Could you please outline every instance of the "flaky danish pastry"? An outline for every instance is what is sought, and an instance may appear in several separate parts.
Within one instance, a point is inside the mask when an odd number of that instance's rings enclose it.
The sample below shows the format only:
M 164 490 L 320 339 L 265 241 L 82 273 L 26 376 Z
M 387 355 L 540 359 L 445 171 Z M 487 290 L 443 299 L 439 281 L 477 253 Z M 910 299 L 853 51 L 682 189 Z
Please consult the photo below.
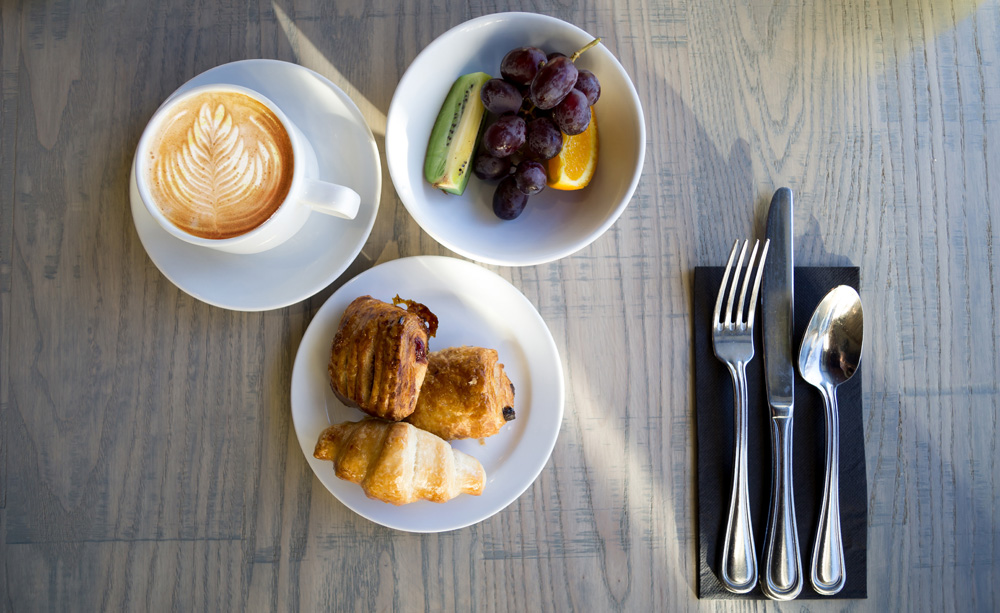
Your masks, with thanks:
M 446 440 L 489 437 L 497 433 L 506 422 L 514 419 L 514 387 L 507 376 L 495 349 L 463 346 L 443 349 L 430 354 L 427 371 L 415 410 L 405 420 Z
M 369 414 L 393 421 L 401 420 L 413 411 L 427 370 L 429 337 L 435 335 L 438 319 L 422 304 L 395 298 L 394 303 L 406 303 L 407 309 L 383 302 L 369 296 L 363 296 L 354 300 L 346 309 L 331 347 L 331 356 L 328 369 L 332 389 L 340 400 Z
M 327 427 L 319 437 L 314 452 L 315 458 L 333 461 L 336 477 L 360 484 L 368 497 L 396 505 L 406 504 L 419 500 L 445 502 L 463 493 L 481 495 L 485 482 L 485 471 L 478 460 L 453 448 L 440 438 L 406 423 L 367 418 L 359 422 L 347 422 Z

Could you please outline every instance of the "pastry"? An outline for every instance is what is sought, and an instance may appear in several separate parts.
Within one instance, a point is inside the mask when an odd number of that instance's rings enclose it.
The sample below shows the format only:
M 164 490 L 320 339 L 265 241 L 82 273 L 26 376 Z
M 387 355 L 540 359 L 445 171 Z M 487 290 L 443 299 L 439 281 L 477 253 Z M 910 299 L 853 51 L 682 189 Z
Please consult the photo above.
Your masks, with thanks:
M 333 391 L 342 402 L 374 416 L 394 421 L 399 421 L 413 412 L 427 370 L 429 337 L 434 336 L 437 328 L 437 318 L 424 305 L 396 297 L 393 302 L 406 304 L 406 309 L 380 301 L 370 296 L 363 296 L 354 300 L 346 309 L 333 342 L 328 370 Z
M 419 500 L 445 502 L 463 493 L 481 495 L 485 482 L 485 472 L 478 460 L 451 447 L 447 442 L 404 422 L 394 423 L 369 417 L 359 422 L 347 422 L 327 427 L 318 438 L 314 453 L 315 458 L 333 461 L 337 478 L 360 484 L 368 497 L 397 505 L 407 504 Z
M 514 387 L 507 376 L 495 349 L 463 346 L 447 348 L 430 354 L 427 371 L 414 412 L 405 420 L 446 440 L 489 437 L 496 434 L 506 422 L 514 419 Z

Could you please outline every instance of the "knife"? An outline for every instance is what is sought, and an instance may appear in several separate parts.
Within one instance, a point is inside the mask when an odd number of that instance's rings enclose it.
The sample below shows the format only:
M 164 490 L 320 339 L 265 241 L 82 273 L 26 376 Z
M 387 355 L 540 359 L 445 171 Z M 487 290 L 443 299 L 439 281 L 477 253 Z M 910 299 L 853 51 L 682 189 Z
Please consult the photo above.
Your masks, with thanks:
M 767 597 L 776 600 L 792 600 L 801 593 L 803 577 L 794 506 L 792 472 L 792 433 L 794 401 L 794 372 L 792 346 L 793 320 L 793 197 L 790 188 L 780 188 L 774 193 L 767 219 L 766 236 L 771 242 L 764 273 L 762 292 L 763 320 L 763 350 L 766 384 L 770 415 L 772 450 L 772 490 L 763 562 L 761 588 Z

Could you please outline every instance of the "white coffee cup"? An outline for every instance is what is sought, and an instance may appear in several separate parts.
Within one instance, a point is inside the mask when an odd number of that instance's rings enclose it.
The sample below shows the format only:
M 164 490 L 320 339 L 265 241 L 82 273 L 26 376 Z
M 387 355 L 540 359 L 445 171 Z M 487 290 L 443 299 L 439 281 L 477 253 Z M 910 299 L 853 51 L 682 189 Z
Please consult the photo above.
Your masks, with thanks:
M 319 180 L 315 150 L 299 128 L 270 100 L 254 90 L 235 85 L 213 84 L 193 88 L 169 98 L 154 114 L 140 138 L 135 159 L 135 176 L 139 194 L 150 215 L 170 234 L 189 243 L 231 253 L 258 253 L 282 244 L 302 228 L 312 210 L 351 220 L 357 215 L 361 197 L 351 188 Z

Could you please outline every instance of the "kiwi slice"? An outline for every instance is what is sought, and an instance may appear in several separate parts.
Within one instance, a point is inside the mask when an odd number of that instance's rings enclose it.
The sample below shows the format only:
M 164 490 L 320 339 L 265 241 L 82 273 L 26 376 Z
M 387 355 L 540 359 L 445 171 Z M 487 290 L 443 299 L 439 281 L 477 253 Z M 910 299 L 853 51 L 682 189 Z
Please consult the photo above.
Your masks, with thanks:
M 486 115 L 486 111 L 480 96 L 480 89 L 492 77 L 482 71 L 460 76 L 452 86 L 441 108 L 430 135 L 425 159 L 424 172 L 425 179 L 435 187 L 447 193 L 462 195 L 472 171 L 472 160 Z

